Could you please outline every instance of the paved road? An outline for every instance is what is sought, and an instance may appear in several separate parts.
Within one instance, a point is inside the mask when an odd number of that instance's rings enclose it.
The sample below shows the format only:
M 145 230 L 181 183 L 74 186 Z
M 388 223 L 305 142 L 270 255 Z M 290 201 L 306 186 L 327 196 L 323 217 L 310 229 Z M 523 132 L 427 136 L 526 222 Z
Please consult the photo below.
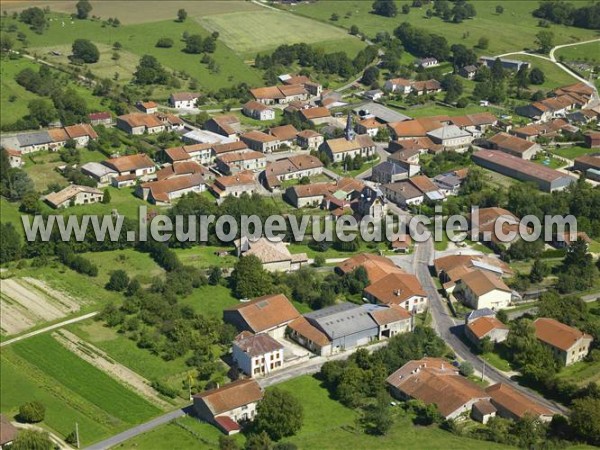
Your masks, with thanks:
M 70 319 L 64 321 L 47 327 L 36 330 L 0 343 L 0 348 L 11 344 L 28 338 L 33 336 L 53 330 L 74 323 L 88 319 L 97 315 L 100 312 L 96 311 L 87 314 Z
M 150 421 L 132 428 L 105 440 L 88 447 L 87 450 L 104 450 L 122 443 L 131 438 L 144 433 L 178 418 L 185 416 L 190 411 L 186 408 L 182 408 L 165 414 Z M 176 448 L 176 443 L 173 442 L 174 448 Z
M 463 324 L 452 316 L 447 307 L 445 301 L 439 294 L 429 270 L 429 266 L 435 254 L 432 239 L 416 245 L 414 262 L 415 268 L 415 273 L 428 295 L 430 304 L 434 327 L 438 333 L 461 360 L 469 361 L 476 370 L 482 371 L 484 362 L 480 357 L 472 353 L 470 349 L 462 340 Z M 491 366 L 485 365 L 485 377 L 495 383 L 501 382 L 506 383 L 550 409 L 563 413 L 567 413 L 568 409 L 557 403 L 546 399 L 537 393 L 520 385 L 505 374 Z

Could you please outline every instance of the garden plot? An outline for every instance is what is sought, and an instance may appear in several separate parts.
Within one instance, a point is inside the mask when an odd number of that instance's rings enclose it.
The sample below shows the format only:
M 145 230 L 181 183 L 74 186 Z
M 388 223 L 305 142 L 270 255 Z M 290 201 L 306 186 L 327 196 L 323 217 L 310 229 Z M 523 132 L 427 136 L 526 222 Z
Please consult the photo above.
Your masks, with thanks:
M 19 333 L 40 323 L 59 319 L 79 310 L 83 302 L 78 301 L 66 294 L 51 288 L 43 282 L 29 277 L 22 278 L 3 279 L 0 288 L 0 306 L 2 314 L 0 316 L 0 327 L 3 333 L 9 335 Z

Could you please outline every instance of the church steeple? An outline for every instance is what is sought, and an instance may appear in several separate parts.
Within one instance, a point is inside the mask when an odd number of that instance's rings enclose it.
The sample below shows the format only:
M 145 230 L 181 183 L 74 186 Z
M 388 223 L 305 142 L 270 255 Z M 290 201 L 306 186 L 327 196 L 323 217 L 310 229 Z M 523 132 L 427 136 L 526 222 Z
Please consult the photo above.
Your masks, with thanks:
M 353 123 L 352 118 L 350 110 L 348 113 L 346 126 L 345 129 L 345 136 L 346 140 L 350 141 L 354 140 L 355 136 L 355 132 L 353 128 Z

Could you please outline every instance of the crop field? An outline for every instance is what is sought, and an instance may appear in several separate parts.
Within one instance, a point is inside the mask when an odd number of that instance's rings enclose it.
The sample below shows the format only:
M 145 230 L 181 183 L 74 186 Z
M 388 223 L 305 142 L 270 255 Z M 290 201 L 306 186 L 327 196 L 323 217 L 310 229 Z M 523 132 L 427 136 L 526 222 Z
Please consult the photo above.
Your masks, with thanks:
M 73 430 L 75 422 L 79 423 L 82 442 L 88 444 L 110 434 L 151 418 L 159 412 L 157 408 L 66 349 L 49 335 L 41 335 L 15 344 L 2 350 L 2 385 L 1 406 L 3 412 L 13 416 L 20 404 L 35 399 L 42 401 L 47 407 L 45 423 L 64 436 Z
M 216 31 L 220 33 L 220 37 L 226 45 L 238 53 L 253 56 L 258 52 L 274 48 L 282 44 L 305 43 L 312 44 L 343 39 L 361 41 L 348 35 L 344 30 L 316 21 L 278 11 L 264 9 L 256 12 L 237 12 L 207 16 L 199 19 L 199 23 L 209 31 Z
M 9 278 L 2 281 L 0 289 L 0 304 L 2 312 L 0 319 L 0 328 L 3 334 L 9 335 L 19 333 L 30 328 L 39 323 L 57 320 L 77 311 L 85 301 L 72 298 L 64 293 L 51 288 L 41 281 L 31 278 Z
M 460 43 L 472 48 L 477 43 L 480 37 L 485 36 L 490 38 L 489 48 L 485 50 L 476 50 L 480 54 L 499 54 L 534 47 L 535 35 L 541 30 L 537 25 L 538 20 L 530 14 L 539 5 L 537 0 L 523 0 L 519 1 L 505 0 L 496 1 L 472 0 L 478 15 L 473 19 L 457 24 L 443 22 L 438 18 L 428 19 L 425 14 L 428 7 L 411 8 L 409 15 L 398 14 L 394 19 L 370 14 L 372 2 L 356 0 L 342 0 L 338 1 L 321 1 L 284 7 L 297 14 L 334 24 L 349 29 L 351 25 L 356 25 L 371 38 L 381 31 L 392 31 L 404 21 L 409 22 L 416 27 L 420 27 L 447 38 L 450 44 Z M 551 25 L 550 29 L 555 35 L 556 45 L 595 38 L 595 31 L 557 25 Z M 503 5 L 504 13 L 499 15 L 495 11 L 496 5 Z M 333 12 L 339 15 L 338 21 L 333 22 L 329 20 Z M 398 2 L 398 11 L 405 2 Z
M 170 361 L 166 361 L 146 350 L 138 348 L 135 342 L 129 339 L 124 335 L 111 328 L 105 326 L 100 322 L 91 320 L 67 326 L 69 330 L 107 353 L 111 358 L 150 380 L 157 380 L 166 381 L 175 380 L 182 381 L 189 370 L 184 358 L 177 358 Z

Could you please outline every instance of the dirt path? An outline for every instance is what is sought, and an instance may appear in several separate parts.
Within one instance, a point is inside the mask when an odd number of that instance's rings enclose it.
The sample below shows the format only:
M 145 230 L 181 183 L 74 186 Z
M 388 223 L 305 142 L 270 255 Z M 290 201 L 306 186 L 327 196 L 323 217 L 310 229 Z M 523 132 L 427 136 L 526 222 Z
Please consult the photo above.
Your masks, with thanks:
M 61 329 L 56 332 L 52 333 L 52 336 L 68 349 L 81 358 L 120 382 L 128 386 L 154 404 L 165 410 L 172 409 L 173 405 L 164 400 L 159 396 L 158 392 L 151 387 L 148 380 L 126 367 L 111 359 L 105 352 L 80 338 L 74 334 L 64 329 Z

